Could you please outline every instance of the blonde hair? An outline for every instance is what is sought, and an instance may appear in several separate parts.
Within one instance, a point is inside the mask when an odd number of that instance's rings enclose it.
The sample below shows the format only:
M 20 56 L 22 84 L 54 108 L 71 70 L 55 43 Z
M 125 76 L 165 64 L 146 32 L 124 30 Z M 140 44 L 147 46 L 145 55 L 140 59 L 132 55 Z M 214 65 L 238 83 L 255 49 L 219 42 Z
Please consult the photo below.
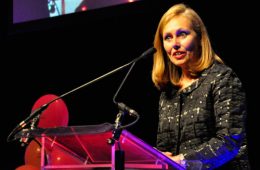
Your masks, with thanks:
M 153 67 L 152 72 L 152 79 L 156 87 L 160 89 L 166 86 L 170 81 L 174 85 L 178 85 L 180 78 L 181 74 L 180 69 L 176 67 L 173 63 L 170 62 L 163 47 L 163 38 L 162 33 L 163 29 L 168 22 L 175 17 L 181 15 L 186 17 L 191 20 L 192 25 L 193 29 L 196 33 L 200 41 L 200 56 L 196 63 L 190 65 L 191 70 L 190 71 L 191 75 L 195 77 L 202 71 L 210 66 L 214 60 L 220 61 L 218 62 L 223 63 L 220 57 L 216 54 L 212 48 L 206 28 L 203 22 L 199 16 L 194 10 L 182 3 L 181 4 L 177 4 L 173 6 L 162 16 L 157 28 L 155 35 L 154 42 L 154 47 L 158 50 L 154 55 Z

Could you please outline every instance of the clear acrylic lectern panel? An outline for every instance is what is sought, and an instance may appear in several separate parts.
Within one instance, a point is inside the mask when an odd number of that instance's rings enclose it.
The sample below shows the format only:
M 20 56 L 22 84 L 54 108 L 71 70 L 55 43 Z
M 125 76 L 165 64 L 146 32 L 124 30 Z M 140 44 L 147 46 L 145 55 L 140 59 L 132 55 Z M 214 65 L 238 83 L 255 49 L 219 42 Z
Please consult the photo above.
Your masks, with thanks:
M 41 170 L 80 170 L 87 169 L 91 170 L 102 169 L 110 169 L 114 170 L 115 166 L 115 151 L 119 149 L 119 148 L 124 151 L 124 166 L 126 170 L 139 169 L 156 169 L 183 170 L 183 168 L 154 148 L 132 134 L 126 130 L 122 131 L 119 141 L 112 145 L 107 142 L 112 136 L 113 125 L 107 123 L 96 125 L 61 127 L 30 130 L 27 132 L 23 132 L 22 136 L 32 136 L 38 139 L 42 143 L 41 162 Z

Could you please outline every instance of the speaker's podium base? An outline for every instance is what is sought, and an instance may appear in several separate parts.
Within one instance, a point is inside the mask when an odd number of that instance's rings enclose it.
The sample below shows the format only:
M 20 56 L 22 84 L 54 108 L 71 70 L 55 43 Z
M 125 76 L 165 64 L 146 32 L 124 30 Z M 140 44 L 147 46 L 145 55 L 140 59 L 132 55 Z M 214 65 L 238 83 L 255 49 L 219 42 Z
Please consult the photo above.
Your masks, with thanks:
M 126 170 L 146 169 L 147 170 L 159 169 L 166 170 L 170 169 L 175 170 L 180 170 L 185 169 L 148 144 L 138 138 L 126 130 L 123 130 L 119 140 L 120 148 L 120 153 L 117 143 L 113 145 L 108 144 L 108 139 L 110 139 L 112 135 L 112 125 L 108 123 L 103 123 L 105 124 L 80 126 L 75 126 L 51 128 L 39 129 L 24 131 L 20 136 L 28 136 L 34 137 L 41 142 L 41 170 L 115 170 L 115 162 L 123 163 Z M 117 158 L 116 154 L 123 154 L 123 160 L 114 160 Z

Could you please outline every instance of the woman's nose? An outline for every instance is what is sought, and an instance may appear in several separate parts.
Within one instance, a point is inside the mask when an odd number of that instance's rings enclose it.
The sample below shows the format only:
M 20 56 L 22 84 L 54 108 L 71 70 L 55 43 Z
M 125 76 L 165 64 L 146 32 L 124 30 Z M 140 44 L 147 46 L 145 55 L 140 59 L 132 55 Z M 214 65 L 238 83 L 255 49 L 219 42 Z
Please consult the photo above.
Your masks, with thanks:
M 173 44 L 172 43 L 173 46 L 172 47 L 176 50 L 178 50 L 180 47 L 180 43 L 178 37 L 174 37 L 172 42 Z
M 176 51 L 177 50 L 180 48 L 180 45 L 176 44 L 174 44 L 173 47 Z

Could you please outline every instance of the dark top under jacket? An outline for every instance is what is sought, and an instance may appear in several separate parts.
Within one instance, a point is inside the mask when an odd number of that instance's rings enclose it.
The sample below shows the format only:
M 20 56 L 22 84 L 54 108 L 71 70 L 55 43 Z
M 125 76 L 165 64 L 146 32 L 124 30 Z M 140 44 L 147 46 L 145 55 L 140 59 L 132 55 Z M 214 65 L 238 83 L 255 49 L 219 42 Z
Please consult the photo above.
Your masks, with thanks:
M 171 151 L 175 155 L 182 153 L 186 160 L 202 161 L 202 169 L 227 169 L 231 170 L 244 169 L 250 169 L 247 157 L 247 153 L 245 125 L 247 111 L 246 106 L 246 97 L 241 82 L 233 70 L 224 64 L 215 63 L 210 67 L 203 71 L 197 81 L 180 92 L 174 86 L 170 85 L 162 91 L 159 103 L 159 119 L 157 141 L 157 148 L 162 151 Z

